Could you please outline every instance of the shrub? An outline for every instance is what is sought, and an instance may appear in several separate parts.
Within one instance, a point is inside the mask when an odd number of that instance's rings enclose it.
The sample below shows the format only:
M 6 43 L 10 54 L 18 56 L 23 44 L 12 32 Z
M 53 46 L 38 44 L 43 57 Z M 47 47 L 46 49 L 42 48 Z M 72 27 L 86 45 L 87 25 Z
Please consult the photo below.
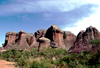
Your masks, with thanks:
M 68 36 L 66 34 L 63 34 L 63 39 L 64 39 Z
M 26 36 L 26 40 L 28 44 L 29 46 L 30 44 L 29 37 L 28 39 Z
M 95 40 L 91 40 L 90 43 L 92 44 L 99 45 L 100 43 L 100 39 L 93 39 Z
M 21 68 L 95 68 L 93 67 L 99 68 L 100 66 L 100 56 L 99 58 L 100 54 L 100 51 L 98 51 L 98 52 L 94 54 L 90 54 L 90 52 L 88 51 L 82 51 L 81 54 L 73 53 L 67 54 L 66 55 L 67 51 L 63 49 L 58 49 L 47 47 L 49 48 L 47 48 L 41 52 L 37 52 L 37 49 L 33 48 L 32 48 L 31 52 L 25 51 L 21 51 L 12 49 L 4 52 L 2 52 L 1 56 L 2 58 L 7 60 L 9 61 L 13 61 L 17 62 L 16 65 L 17 66 L 19 66 Z

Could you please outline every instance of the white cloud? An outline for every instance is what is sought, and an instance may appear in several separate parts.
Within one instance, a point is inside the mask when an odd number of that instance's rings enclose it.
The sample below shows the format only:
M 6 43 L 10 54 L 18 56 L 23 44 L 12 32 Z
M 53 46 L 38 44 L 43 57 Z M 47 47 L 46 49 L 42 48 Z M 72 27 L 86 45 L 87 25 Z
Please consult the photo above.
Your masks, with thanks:
M 25 0 L 15 0 L 18 2 L 14 3 L 16 2 L 9 4 L 0 6 L 1 12 L 0 10 L 0 15 L 10 14 L 11 12 L 11 14 L 14 13 L 23 13 L 23 12 L 27 13 L 42 12 L 65 12 L 70 11 L 83 5 L 91 3 L 95 4 L 99 4 L 99 1 L 97 0 L 93 1 L 95 0 L 87 0 L 89 1 L 85 0 L 76 0 L 78 1 L 70 0 L 62 0 L 64 1 L 56 0 L 49 0 L 51 1 L 45 0 L 34 0 L 36 1 L 32 0 L 27 0 L 29 1 Z
M 82 30 L 86 30 L 87 27 L 91 26 L 96 27 L 100 32 L 100 24 L 99 26 L 100 20 L 100 12 L 99 8 L 100 8 L 99 6 L 96 10 L 95 8 L 96 12 L 96 13 L 90 16 L 91 17 L 83 18 L 83 20 L 81 20 L 74 24 L 76 26 L 74 27 L 69 27 L 63 28 L 63 30 L 70 31 L 74 33 L 76 35 Z

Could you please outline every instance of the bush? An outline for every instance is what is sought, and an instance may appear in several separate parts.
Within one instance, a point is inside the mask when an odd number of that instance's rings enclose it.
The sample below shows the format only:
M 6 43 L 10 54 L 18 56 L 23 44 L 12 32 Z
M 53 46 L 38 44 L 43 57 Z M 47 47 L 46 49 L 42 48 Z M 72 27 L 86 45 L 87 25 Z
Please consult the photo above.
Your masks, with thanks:
M 33 48 L 32 48 L 31 52 L 25 51 L 14 50 L 14 49 L 3 52 L 2 52 L 1 56 L 2 58 L 7 60 L 9 61 L 13 61 L 17 62 L 16 65 L 17 66 L 19 66 L 21 68 L 81 68 L 79 67 L 84 68 L 95 68 L 93 67 L 99 68 L 100 66 L 100 51 L 98 51 L 98 52 L 94 54 L 90 54 L 90 52 L 88 51 L 82 51 L 81 54 L 73 53 L 67 54 L 66 55 L 67 51 L 63 49 L 57 49 L 48 47 L 48 48 L 44 50 L 41 52 L 37 52 L 37 49 Z
M 95 40 L 91 40 L 90 43 L 95 45 L 99 45 L 100 43 L 100 39 L 93 39 Z
M 30 45 L 30 41 L 29 38 L 26 37 L 26 42 L 27 40 L 28 45 Z
M 63 39 L 64 39 L 68 36 L 66 34 L 63 34 Z

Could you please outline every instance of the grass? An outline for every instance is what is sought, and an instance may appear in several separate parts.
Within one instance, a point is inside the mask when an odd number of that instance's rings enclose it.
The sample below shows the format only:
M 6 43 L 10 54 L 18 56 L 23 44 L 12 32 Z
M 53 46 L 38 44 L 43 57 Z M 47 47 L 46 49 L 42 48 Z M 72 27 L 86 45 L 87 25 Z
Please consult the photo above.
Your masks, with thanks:
M 21 51 L 12 49 L 4 52 L 0 53 L 0 57 L 3 59 L 7 60 L 8 61 L 16 62 L 15 66 L 17 67 L 17 66 L 21 68 L 99 68 L 100 66 L 100 51 L 96 52 L 98 53 L 92 54 L 88 51 L 83 51 L 79 54 L 75 53 L 67 54 L 67 51 L 63 49 L 59 49 L 51 48 L 50 47 L 46 49 L 41 52 L 37 52 L 37 49 L 36 48 L 32 48 L 31 51 L 32 52 L 24 51 L 26 50 Z

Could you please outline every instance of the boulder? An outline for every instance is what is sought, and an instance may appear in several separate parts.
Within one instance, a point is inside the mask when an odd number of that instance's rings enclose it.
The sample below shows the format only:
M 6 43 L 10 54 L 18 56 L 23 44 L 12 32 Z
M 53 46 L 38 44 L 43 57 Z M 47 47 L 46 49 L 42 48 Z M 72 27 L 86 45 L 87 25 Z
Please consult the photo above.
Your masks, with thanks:
M 72 33 L 69 31 L 64 31 L 63 38 L 64 38 L 64 42 L 66 46 L 66 50 L 68 50 L 72 47 L 74 42 L 75 42 L 76 38 L 76 36 Z
M 44 47 L 46 48 L 50 46 L 50 40 L 48 38 L 42 37 L 40 38 L 39 39 L 39 44 L 38 51 L 42 51 Z
M 86 31 L 83 30 L 79 32 L 79 34 L 77 36 L 76 40 L 74 44 L 70 49 L 69 52 L 75 52 L 79 53 L 83 50 L 91 50 L 93 45 L 89 43 L 90 41 L 96 39 L 100 39 L 100 34 L 98 30 L 94 27 L 90 26 L 91 27 L 86 28 Z
M 41 30 L 37 30 L 35 33 L 36 40 L 37 40 L 41 37 L 44 37 L 46 32 L 46 29 L 39 29 Z
M 56 42 L 54 43 L 58 44 L 58 48 L 61 48 L 65 49 L 65 45 L 63 39 L 63 30 L 61 30 L 57 25 L 53 25 L 49 28 L 48 29 L 45 35 L 46 38 L 50 39 L 51 42 Z
M 51 42 L 50 45 L 52 48 L 58 48 L 58 44 L 54 42 Z

